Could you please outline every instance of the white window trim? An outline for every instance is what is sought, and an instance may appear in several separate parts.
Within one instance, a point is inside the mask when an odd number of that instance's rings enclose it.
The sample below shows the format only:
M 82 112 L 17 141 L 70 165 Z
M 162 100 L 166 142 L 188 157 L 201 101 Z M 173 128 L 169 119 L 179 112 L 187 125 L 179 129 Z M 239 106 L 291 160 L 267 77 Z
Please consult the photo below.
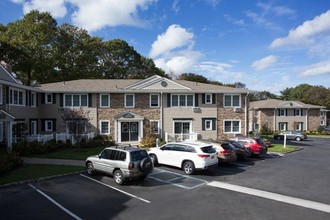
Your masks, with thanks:
M 281 131 L 285 131 L 288 130 L 288 123 L 286 122 L 279 122 L 279 128 L 277 128 Z M 281 124 L 284 124 L 285 125 L 283 130 L 282 128 L 281 130 Z
M 279 115 L 280 117 L 284 117 L 287 116 L 286 113 L 286 109 L 280 109 L 280 114 Z M 282 114 L 282 110 L 284 113 L 285 114 Z
M 46 93 L 45 96 L 45 104 L 53 104 L 53 94 L 51 93 Z M 48 96 L 52 97 L 51 98 L 51 101 L 48 101 Z
M 204 126 L 205 126 L 205 130 L 209 131 L 212 130 L 213 130 L 213 121 L 208 119 L 206 119 L 204 123 L 205 123 Z M 207 126 L 208 122 L 210 123 L 210 127 Z
M 63 106 L 69 108 L 78 108 L 82 107 L 84 108 L 88 107 L 89 103 L 89 99 L 88 94 L 64 94 L 63 97 Z M 74 102 L 73 97 L 74 95 L 78 95 L 79 97 L 79 105 L 77 106 L 73 106 L 73 100 Z M 82 101 L 81 97 L 83 96 L 86 96 L 87 97 L 87 101 L 86 106 L 82 106 L 81 103 L 81 99 Z M 71 105 L 66 105 L 66 96 L 71 96 Z
M 101 107 L 99 108 L 109 108 L 110 106 L 110 94 L 100 94 L 99 98 L 100 102 L 99 106 Z M 104 106 L 102 104 L 102 96 L 108 96 L 108 105 Z
M 31 97 L 30 95 L 31 103 L 33 100 L 33 104 L 31 104 L 31 107 L 36 107 L 37 105 L 37 96 L 36 92 L 31 92 Z
M 53 131 L 53 121 L 51 120 L 45 120 L 45 131 Z M 48 123 L 50 123 L 51 127 L 51 129 L 48 129 Z
M 125 105 L 125 108 L 135 108 L 135 94 L 125 94 L 125 101 L 124 99 L 125 103 L 124 102 Z M 126 103 L 127 104 L 126 100 L 127 102 L 127 96 L 128 96 L 131 95 L 133 96 L 133 105 L 131 106 L 127 106 Z
M 154 132 L 152 133 L 157 134 L 161 133 L 160 132 L 160 124 L 159 120 L 150 120 L 150 126 L 152 122 L 157 122 L 157 132 L 156 133 Z
M 110 121 L 108 120 L 100 120 L 99 123 L 99 130 L 100 134 L 102 134 L 109 135 L 110 133 Z M 104 133 L 102 131 L 102 123 L 104 122 L 108 123 L 108 132 Z
M 172 124 L 173 128 L 172 126 L 173 130 L 172 129 L 173 133 L 174 134 L 178 134 L 180 133 L 175 133 L 175 123 L 180 122 L 178 123 L 183 123 L 188 122 L 189 124 L 189 133 L 190 135 L 193 131 L 192 130 L 192 120 L 173 120 L 173 126 Z
M 150 108 L 159 108 L 160 106 L 160 95 L 158 94 L 150 94 L 149 97 L 149 104 Z M 153 106 L 151 105 L 152 103 L 152 96 L 157 96 L 158 101 L 157 106 Z
M 12 97 L 10 97 L 9 98 L 9 104 L 13 106 L 25 106 L 26 104 L 26 91 L 24 90 L 14 88 L 10 87 L 12 88 L 9 88 L 9 93 L 12 93 Z M 13 103 L 14 101 L 14 91 L 17 91 L 18 95 L 20 91 L 21 93 L 22 91 L 22 104 L 16 103 L 18 104 Z M 19 95 L 18 98 L 19 100 Z M 10 96 L 10 94 L 8 95 Z
M 238 107 L 236 108 L 241 108 L 241 94 L 225 94 L 223 97 L 223 104 L 224 108 L 234 108 Z M 233 103 L 233 96 L 239 96 L 239 106 L 234 106 Z M 226 96 L 230 96 L 231 98 L 231 102 L 230 106 L 226 106 L 225 100 Z
M 240 134 L 241 132 L 241 120 L 237 120 L 233 119 L 232 120 L 228 119 L 226 120 L 224 120 L 223 123 L 223 133 L 230 134 Z M 233 125 L 232 121 L 233 123 L 234 121 L 238 121 L 239 123 L 239 131 L 235 132 L 233 132 Z M 231 127 L 231 131 L 230 132 L 226 132 L 225 129 L 225 122 L 229 122 L 227 121 L 231 122 Z
M 0 87 L 0 104 L 3 104 L 3 88 L 1 84 Z
M 205 104 L 212 104 L 213 96 L 213 94 L 205 94 Z M 207 99 L 208 95 L 210 98 L 210 99 L 208 102 Z
M 295 112 L 295 116 L 302 116 L 302 110 L 300 109 L 296 109 L 294 110 Z M 297 111 L 299 111 L 299 114 L 297 114 Z
M 322 119 L 320 122 L 320 126 L 324 126 L 325 124 L 325 123 Z
M 195 106 L 195 101 L 194 96 L 193 94 L 171 94 L 171 107 L 182 108 L 190 108 Z M 184 96 L 183 95 L 185 96 L 185 104 L 184 106 L 180 106 L 180 96 Z M 173 95 L 178 96 L 178 105 L 173 105 L 173 96 L 175 96 Z M 190 106 L 187 105 L 188 100 L 187 97 L 188 96 L 192 96 L 192 105 Z

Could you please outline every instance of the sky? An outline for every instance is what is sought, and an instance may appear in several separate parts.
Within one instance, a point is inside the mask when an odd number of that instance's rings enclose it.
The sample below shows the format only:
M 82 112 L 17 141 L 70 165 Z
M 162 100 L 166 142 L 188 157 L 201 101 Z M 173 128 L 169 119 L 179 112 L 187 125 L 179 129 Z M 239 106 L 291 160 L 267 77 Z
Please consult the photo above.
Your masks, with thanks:
M 91 36 L 98 36 L 105 40 L 118 39 L 126 40 L 137 52 L 146 57 L 152 58 L 157 66 L 166 72 L 178 75 L 182 73 L 192 73 L 204 76 L 210 80 L 225 83 L 242 82 L 249 90 L 267 91 L 277 94 L 289 87 L 295 87 L 304 83 L 330 88 L 330 0 L 173 0 L 0 0 L 0 23 L 6 25 L 19 19 L 32 10 L 47 11 L 56 19 L 59 25 L 65 22 L 87 30 Z

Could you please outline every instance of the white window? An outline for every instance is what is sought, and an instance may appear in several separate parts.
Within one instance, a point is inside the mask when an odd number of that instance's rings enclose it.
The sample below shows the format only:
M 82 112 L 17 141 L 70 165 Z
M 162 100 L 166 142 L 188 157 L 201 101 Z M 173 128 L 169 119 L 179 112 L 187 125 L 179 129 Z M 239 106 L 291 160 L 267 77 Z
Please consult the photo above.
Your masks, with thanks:
M 110 95 L 108 94 L 100 94 L 100 107 L 110 107 Z
M 280 109 L 279 112 L 279 116 L 286 116 L 286 111 L 287 113 L 286 109 Z
M 190 134 L 192 129 L 192 125 L 191 121 L 174 121 L 174 133 L 177 134 Z
M 320 125 L 323 126 L 325 125 L 325 123 L 322 119 L 322 121 L 320 121 Z
M 107 120 L 101 120 L 100 123 L 100 134 L 110 134 L 110 122 Z
M 320 116 L 323 117 L 325 116 L 325 111 L 320 111 Z
M 279 130 L 282 131 L 286 131 L 287 129 L 287 125 L 289 125 L 285 122 L 280 122 L 279 125 Z
M 50 94 L 45 94 L 45 104 L 52 104 L 53 102 L 53 94 L 48 93 Z
M 224 95 L 224 106 L 227 107 L 239 107 L 241 106 L 240 99 L 240 95 Z
M 171 106 L 176 107 L 190 107 L 194 106 L 194 95 L 185 95 L 183 94 L 179 95 L 177 94 L 173 94 L 171 100 Z
M 205 120 L 205 130 L 212 130 L 212 120 Z
M 293 110 L 295 111 L 295 116 L 302 116 L 302 113 L 301 109 L 297 109 Z
M 258 131 L 259 129 L 259 125 L 260 124 L 256 123 L 254 125 L 254 130 Z
M 10 93 L 9 96 L 9 103 L 12 105 L 24 106 L 25 104 L 25 91 L 11 88 L 9 92 Z
M 212 94 L 205 94 L 205 104 L 212 104 Z
M 159 94 L 150 94 L 150 107 L 158 107 L 160 106 L 159 101 Z
M 235 120 L 229 121 L 231 120 L 228 120 L 224 121 L 224 133 L 240 133 L 240 121 Z
M 33 120 L 30 122 L 30 134 L 32 135 L 36 135 L 37 133 L 37 121 Z
M 159 127 L 159 121 L 157 120 L 151 120 L 150 122 L 151 132 L 153 132 L 155 134 L 159 134 L 160 133 L 159 130 L 160 130 Z
M 3 94 L 2 85 L 0 85 L 0 104 L 3 104 Z
M 53 131 L 53 121 L 51 120 L 46 120 L 45 123 L 45 131 Z
M 65 107 L 87 107 L 88 105 L 88 96 L 85 94 L 65 94 L 64 97 L 64 103 Z
M 128 108 L 134 108 L 135 105 L 134 94 L 125 94 L 125 107 Z
M 37 100 L 36 97 L 36 93 L 35 92 L 31 92 L 30 100 L 31 104 L 32 107 L 36 107 Z

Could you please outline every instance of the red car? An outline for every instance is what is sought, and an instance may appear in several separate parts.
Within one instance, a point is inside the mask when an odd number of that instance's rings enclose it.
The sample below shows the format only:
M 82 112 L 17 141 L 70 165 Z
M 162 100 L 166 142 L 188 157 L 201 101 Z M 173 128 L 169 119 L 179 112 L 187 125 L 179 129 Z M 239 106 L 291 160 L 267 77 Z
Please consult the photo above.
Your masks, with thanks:
M 238 142 L 242 144 L 243 146 L 248 147 L 250 148 L 251 152 L 251 154 L 256 156 L 262 154 L 267 153 L 268 149 L 266 144 L 261 138 L 251 137 L 240 136 L 240 137 L 231 138 L 231 140 L 237 141 Z

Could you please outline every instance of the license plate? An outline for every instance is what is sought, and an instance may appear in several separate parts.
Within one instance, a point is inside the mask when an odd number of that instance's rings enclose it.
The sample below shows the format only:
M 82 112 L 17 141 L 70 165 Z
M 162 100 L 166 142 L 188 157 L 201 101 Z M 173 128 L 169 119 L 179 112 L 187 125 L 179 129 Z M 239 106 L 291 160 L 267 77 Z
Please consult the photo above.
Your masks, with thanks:
M 213 155 L 212 154 L 211 159 L 214 159 L 216 157 Z

